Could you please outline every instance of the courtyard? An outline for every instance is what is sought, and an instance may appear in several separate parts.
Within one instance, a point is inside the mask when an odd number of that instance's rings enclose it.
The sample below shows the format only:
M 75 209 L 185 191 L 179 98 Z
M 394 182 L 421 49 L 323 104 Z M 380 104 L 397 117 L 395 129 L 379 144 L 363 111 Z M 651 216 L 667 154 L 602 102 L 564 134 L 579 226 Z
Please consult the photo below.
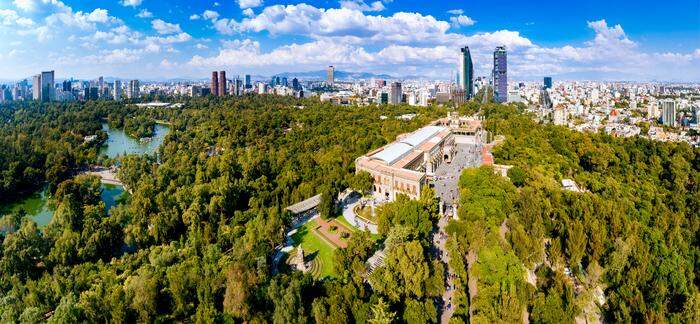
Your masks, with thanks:
M 459 194 L 458 183 L 460 175 L 463 169 L 467 168 L 480 166 L 482 159 L 481 146 L 477 144 L 456 144 L 455 153 L 451 161 L 440 164 L 435 171 L 434 182 L 433 180 L 435 194 L 448 206 L 452 206 L 454 203 L 459 201 Z

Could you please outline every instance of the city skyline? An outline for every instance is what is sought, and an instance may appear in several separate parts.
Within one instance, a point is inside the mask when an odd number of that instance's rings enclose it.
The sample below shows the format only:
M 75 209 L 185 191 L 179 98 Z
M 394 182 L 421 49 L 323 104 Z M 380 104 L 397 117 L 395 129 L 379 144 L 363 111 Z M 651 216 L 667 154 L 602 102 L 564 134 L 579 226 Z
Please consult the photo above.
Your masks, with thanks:
M 693 15 L 700 7 L 696 1 L 658 4 L 650 1 L 635 2 L 635 6 L 597 2 L 581 4 L 582 10 L 553 2 L 542 4 L 539 10 L 524 10 L 527 4 L 512 2 L 485 4 L 442 3 L 419 6 L 403 1 L 341 1 L 297 3 L 274 1 L 208 1 L 193 5 L 178 1 L 159 2 L 135 0 L 94 3 L 52 0 L 1 0 L 0 5 L 0 29 L 6 41 L 0 43 L 0 80 L 16 80 L 30 77 L 38 71 L 55 70 L 57 75 L 88 79 L 102 75 L 128 79 L 206 78 L 211 70 L 227 70 L 232 75 L 269 75 L 320 70 L 332 64 L 337 71 L 388 73 L 398 78 L 409 75 L 435 79 L 449 79 L 455 73 L 458 59 L 453 53 L 469 45 L 476 77 L 490 75 L 493 48 L 505 45 L 509 58 L 509 80 L 536 80 L 550 75 L 560 80 L 700 81 L 700 18 Z M 642 23 L 650 15 L 664 24 Z

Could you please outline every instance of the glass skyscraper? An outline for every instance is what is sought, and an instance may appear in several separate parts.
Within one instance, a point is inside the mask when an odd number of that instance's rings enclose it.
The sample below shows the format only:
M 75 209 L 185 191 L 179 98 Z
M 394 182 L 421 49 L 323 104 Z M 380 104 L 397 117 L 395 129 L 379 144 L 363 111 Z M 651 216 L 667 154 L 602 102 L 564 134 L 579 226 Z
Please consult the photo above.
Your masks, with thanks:
M 552 87 L 552 77 L 544 77 L 544 88 L 547 89 L 551 89 Z
M 507 55 L 505 46 L 498 46 L 495 50 L 493 56 L 494 60 L 493 69 L 494 97 L 495 102 L 504 103 L 507 101 L 507 92 L 508 88 L 507 73 Z
M 461 49 L 460 59 L 459 82 L 460 90 L 464 91 L 466 99 L 473 97 L 474 93 L 474 89 L 473 76 L 474 70 L 469 48 L 465 47 Z

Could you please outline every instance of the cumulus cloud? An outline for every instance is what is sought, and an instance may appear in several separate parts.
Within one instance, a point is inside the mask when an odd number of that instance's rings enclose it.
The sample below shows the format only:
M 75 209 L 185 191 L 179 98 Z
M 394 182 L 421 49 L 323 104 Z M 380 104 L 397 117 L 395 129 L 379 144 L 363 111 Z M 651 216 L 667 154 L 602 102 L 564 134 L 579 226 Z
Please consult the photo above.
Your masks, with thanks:
M 120 2 L 122 6 L 128 6 L 135 7 L 140 6 L 143 1 L 144 0 L 121 0 Z
M 363 0 L 341 0 L 340 3 L 341 8 L 363 11 L 381 11 L 386 9 L 382 1 L 375 1 L 370 3 L 372 4 L 368 4 Z
M 277 5 L 265 7 L 259 15 L 243 19 L 239 22 L 232 19 L 224 21 L 219 20 L 214 23 L 214 28 L 225 34 L 230 35 L 236 32 L 257 32 L 266 31 L 272 34 L 279 34 L 302 35 L 318 39 L 323 38 L 334 38 L 338 41 L 354 43 L 386 42 L 417 43 L 424 44 L 428 43 L 435 44 L 458 43 L 464 39 L 463 35 L 448 32 L 450 26 L 449 22 L 439 20 L 429 15 L 424 15 L 417 13 L 397 12 L 390 16 L 374 15 L 368 15 L 359 10 L 344 8 L 322 9 L 304 3 L 296 5 Z
M 460 16 L 456 16 L 450 17 L 450 21 L 453 27 L 457 28 L 463 26 L 470 26 L 475 25 L 476 21 L 469 17 L 464 15 L 458 15 Z
M 201 16 L 197 14 L 194 14 L 190 15 L 189 19 L 192 20 L 197 20 L 201 18 Z
M 254 11 L 250 8 L 247 8 L 242 11 L 242 14 L 247 17 L 251 17 L 255 15 Z
M 152 26 L 154 30 L 156 30 L 159 34 L 163 35 L 179 33 L 182 31 L 179 25 L 180 24 L 175 24 L 166 22 L 160 19 L 156 19 L 151 21 Z
M 263 4 L 263 0 L 237 0 L 238 3 L 240 8 L 242 9 L 253 8 L 261 6 Z
M 9 26 L 16 25 L 22 27 L 30 27 L 34 25 L 34 21 L 28 18 L 19 16 L 17 12 L 13 10 L 9 9 L 0 9 L 0 25 Z
M 107 10 L 99 8 L 95 9 L 91 12 L 87 13 L 80 11 L 73 13 L 71 8 L 66 8 L 66 9 L 52 14 L 45 18 L 46 23 L 51 26 L 64 25 L 70 27 L 75 27 L 84 30 L 96 29 L 96 24 L 117 23 L 121 23 L 121 20 L 115 17 L 110 16 Z
M 149 18 L 153 17 L 153 14 L 149 11 L 146 9 L 142 9 L 136 16 L 140 18 Z
M 202 15 L 203 18 L 206 19 L 210 20 L 214 19 L 214 20 L 218 18 L 219 17 L 219 13 L 215 11 L 209 10 L 205 10 Z

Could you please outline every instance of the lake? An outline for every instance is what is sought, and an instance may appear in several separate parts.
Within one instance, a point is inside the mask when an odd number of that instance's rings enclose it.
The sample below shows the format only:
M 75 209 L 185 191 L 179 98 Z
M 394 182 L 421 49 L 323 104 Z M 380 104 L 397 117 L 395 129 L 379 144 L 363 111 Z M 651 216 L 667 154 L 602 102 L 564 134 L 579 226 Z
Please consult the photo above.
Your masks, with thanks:
M 109 137 L 100 151 L 100 154 L 104 154 L 111 158 L 128 154 L 153 154 L 161 144 L 169 131 L 169 127 L 159 124 L 155 124 L 155 134 L 151 140 L 143 143 L 127 135 L 123 130 L 117 129 L 111 129 L 105 122 L 102 127 Z M 17 201 L 0 206 L 0 218 L 4 215 L 23 208 L 31 218 L 40 226 L 45 226 L 49 224 L 53 216 L 54 212 L 48 202 L 49 199 L 46 187 Z M 119 202 L 125 194 L 122 186 L 103 184 L 101 185 L 102 191 L 101 196 L 108 210 Z
M 150 141 L 142 142 L 128 135 L 122 129 L 111 129 L 107 123 L 103 123 L 102 128 L 108 134 L 108 138 L 104 146 L 100 149 L 100 154 L 104 154 L 111 158 L 128 154 L 153 154 L 161 144 L 169 131 L 169 127 L 159 124 L 155 124 L 155 133 L 153 137 Z
M 47 187 L 20 200 L 0 207 L 0 215 L 8 214 L 22 209 L 41 227 L 48 225 L 53 217 L 54 211 L 48 202 L 49 198 L 47 191 Z M 101 197 L 106 206 L 106 210 L 108 210 L 122 200 L 125 192 L 122 186 L 106 184 L 101 184 Z

